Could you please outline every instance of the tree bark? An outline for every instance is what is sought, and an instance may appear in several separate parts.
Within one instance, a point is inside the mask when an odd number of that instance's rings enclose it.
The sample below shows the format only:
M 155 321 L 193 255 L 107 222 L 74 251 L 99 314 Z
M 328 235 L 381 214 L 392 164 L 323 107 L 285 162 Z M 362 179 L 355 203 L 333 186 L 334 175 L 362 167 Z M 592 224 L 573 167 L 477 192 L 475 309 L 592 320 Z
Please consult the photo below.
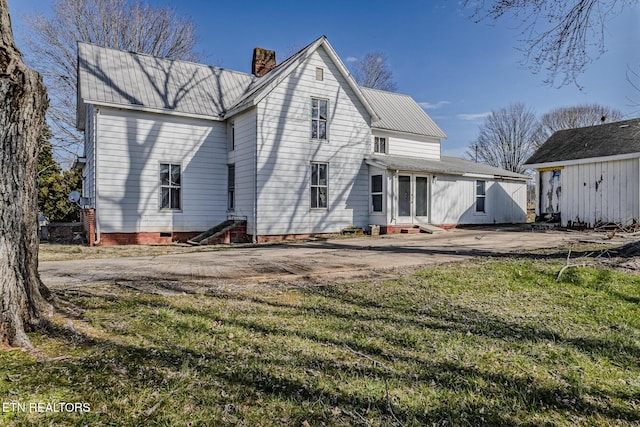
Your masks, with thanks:
M 43 315 L 52 310 L 48 300 L 51 294 L 41 281 L 38 272 L 38 258 L 37 167 L 38 139 L 43 127 L 48 100 L 41 76 L 24 65 L 21 54 L 15 46 L 8 9 L 7 0 L 0 0 L 0 345 L 32 348 L 26 332 L 42 325 Z

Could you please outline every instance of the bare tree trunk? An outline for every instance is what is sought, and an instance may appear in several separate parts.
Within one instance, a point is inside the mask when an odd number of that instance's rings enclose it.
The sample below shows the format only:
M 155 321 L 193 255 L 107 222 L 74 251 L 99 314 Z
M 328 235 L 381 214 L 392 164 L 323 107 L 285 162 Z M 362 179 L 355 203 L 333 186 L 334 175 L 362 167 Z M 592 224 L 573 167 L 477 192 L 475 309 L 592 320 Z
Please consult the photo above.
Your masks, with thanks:
M 42 314 L 51 310 L 51 306 L 47 299 L 51 295 L 41 281 L 38 273 L 37 184 L 36 186 L 38 141 L 44 122 L 44 117 L 48 102 L 45 88 L 40 75 L 25 66 L 14 42 L 8 8 L 7 0 L 0 0 L 0 305 L 0 345 L 27 347 L 32 346 L 25 332 L 39 326 L 42 321 Z

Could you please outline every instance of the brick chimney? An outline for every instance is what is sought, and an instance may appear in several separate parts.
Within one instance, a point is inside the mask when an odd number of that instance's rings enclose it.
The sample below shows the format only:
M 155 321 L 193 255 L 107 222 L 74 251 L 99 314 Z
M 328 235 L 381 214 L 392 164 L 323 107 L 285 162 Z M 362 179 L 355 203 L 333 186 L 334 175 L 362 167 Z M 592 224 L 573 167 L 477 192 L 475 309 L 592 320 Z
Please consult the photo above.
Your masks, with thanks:
M 263 76 L 273 69 L 276 65 L 276 55 L 275 51 L 256 47 L 253 52 L 252 67 L 252 73 L 259 77 Z

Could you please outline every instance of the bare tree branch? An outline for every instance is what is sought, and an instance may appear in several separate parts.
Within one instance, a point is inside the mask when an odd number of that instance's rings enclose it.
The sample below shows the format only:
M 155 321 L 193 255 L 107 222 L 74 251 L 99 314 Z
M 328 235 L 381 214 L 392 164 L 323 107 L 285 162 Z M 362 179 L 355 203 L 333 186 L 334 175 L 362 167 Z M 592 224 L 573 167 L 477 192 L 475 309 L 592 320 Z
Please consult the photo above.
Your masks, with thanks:
M 54 136 L 53 141 L 58 156 L 71 159 L 81 151 L 82 135 L 75 129 L 77 41 L 81 41 L 108 47 L 175 59 L 198 60 L 194 50 L 196 42 L 196 29 L 190 18 L 178 16 L 173 9 L 150 6 L 139 1 L 117 0 L 56 0 L 53 7 L 54 13 L 52 17 L 36 14 L 26 17 L 25 22 L 30 31 L 26 36 L 27 47 L 26 51 L 27 59 L 36 69 L 42 73 L 50 95 L 51 105 L 47 116 Z
M 380 52 L 373 52 L 365 55 L 363 59 L 360 59 L 354 63 L 354 78 L 359 85 L 364 87 L 388 91 L 395 91 L 397 87 L 393 79 L 391 70 L 389 68 L 386 55 Z
M 521 103 L 517 103 L 493 112 L 486 119 L 476 140 L 465 153 L 466 157 L 497 167 L 514 172 L 521 173 L 525 171 L 524 163 L 530 156 L 536 146 L 540 144 L 541 135 L 539 123 L 534 112 L 528 109 Z
M 577 80 L 580 74 L 584 72 L 588 65 L 605 53 L 605 39 L 607 22 L 626 8 L 639 4 L 639 0 L 464 0 L 462 6 L 469 11 L 471 18 L 478 22 L 486 20 L 497 21 L 509 15 L 520 22 L 523 37 L 519 41 L 524 45 L 520 49 L 524 55 L 523 63 L 531 68 L 534 73 L 546 72 L 545 83 L 552 86 L 561 86 L 569 84 L 575 84 L 580 87 Z
M 618 121 L 623 119 L 623 113 L 619 110 L 593 103 L 595 104 L 584 104 L 576 106 L 557 108 L 546 113 L 541 117 L 540 122 L 543 134 L 540 143 L 544 142 L 555 132 L 560 130 L 576 128 L 596 125 Z

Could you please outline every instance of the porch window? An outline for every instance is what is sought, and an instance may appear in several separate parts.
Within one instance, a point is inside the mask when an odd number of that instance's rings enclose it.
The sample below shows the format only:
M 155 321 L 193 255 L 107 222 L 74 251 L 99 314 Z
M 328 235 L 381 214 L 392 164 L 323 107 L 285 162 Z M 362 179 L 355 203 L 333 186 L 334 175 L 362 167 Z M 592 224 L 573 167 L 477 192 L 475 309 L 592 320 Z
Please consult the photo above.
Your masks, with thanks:
M 177 164 L 161 163 L 160 166 L 160 209 L 166 209 L 181 210 L 181 166 Z
M 476 180 L 476 206 L 475 211 L 478 213 L 485 213 L 486 186 L 486 181 L 482 180 Z
M 327 130 L 328 108 L 328 102 L 326 99 L 322 99 L 312 98 L 312 115 L 311 119 L 312 129 L 312 139 L 317 140 L 327 140 Z
M 328 206 L 327 200 L 328 200 L 328 163 L 311 163 L 311 179 L 310 183 L 311 205 L 310 203 L 312 209 L 326 209 Z
M 228 210 L 233 211 L 235 207 L 235 165 L 228 165 Z
M 387 144 L 386 137 L 375 137 L 374 140 L 374 153 L 383 153 L 383 154 L 387 152 Z
M 371 175 L 371 204 L 372 212 L 383 212 L 383 175 Z

